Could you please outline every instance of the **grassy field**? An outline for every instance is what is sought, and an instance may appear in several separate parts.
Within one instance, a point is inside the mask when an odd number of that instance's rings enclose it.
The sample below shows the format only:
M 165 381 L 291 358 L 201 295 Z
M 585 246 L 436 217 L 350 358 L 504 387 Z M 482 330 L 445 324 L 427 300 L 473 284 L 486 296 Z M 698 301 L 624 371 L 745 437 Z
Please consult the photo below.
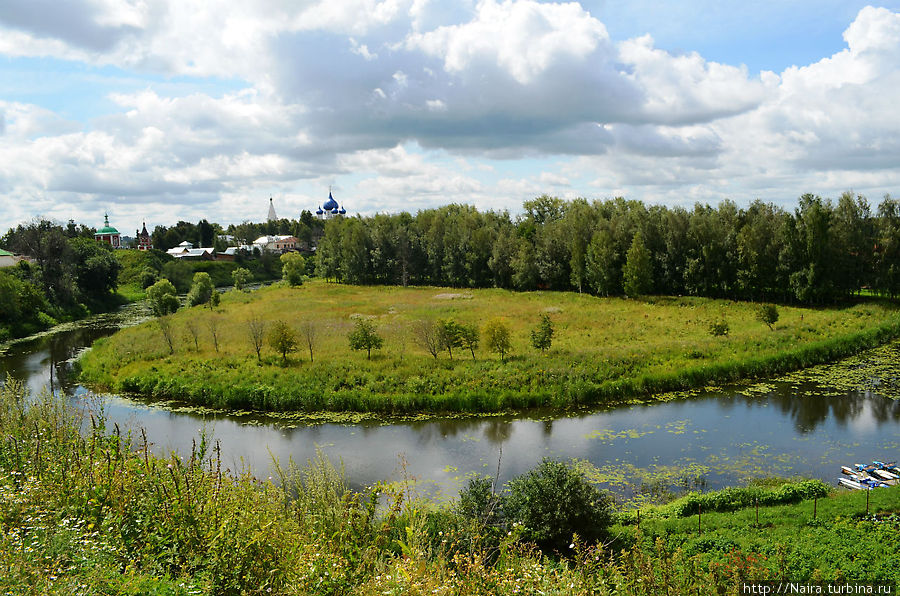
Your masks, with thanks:
M 756 304 L 687 297 L 655 297 L 633 300 L 556 292 L 519 293 L 494 289 L 476 290 L 355 286 L 313 281 L 297 288 L 275 286 L 250 293 L 227 292 L 217 310 L 201 307 L 180 310 L 172 319 L 174 354 L 169 349 L 157 321 L 124 330 L 97 343 L 80 361 L 83 381 L 96 387 L 162 399 L 174 399 L 214 408 L 313 412 L 346 411 L 400 414 L 427 412 L 486 412 L 540 406 L 565 407 L 618 402 L 673 391 L 794 370 L 847 355 L 895 337 L 900 331 L 900 313 L 891 305 L 873 300 L 839 308 L 816 309 L 779 306 L 780 318 L 772 331 L 756 318 Z M 504 362 L 481 346 L 474 355 L 457 348 L 452 361 L 445 350 L 436 360 L 416 342 L 415 325 L 423 319 L 448 319 L 479 326 L 500 317 L 511 330 L 512 353 Z M 290 354 L 287 364 L 266 344 L 259 362 L 248 333 L 248 321 L 256 317 L 270 325 L 280 319 L 299 331 L 308 321 L 317 330 L 312 362 L 301 334 L 299 350 Z M 385 340 L 369 361 L 365 352 L 350 351 L 347 336 L 359 318 L 370 320 Z M 544 313 L 551 317 L 555 330 L 552 346 L 545 354 L 530 346 L 530 333 Z M 728 336 L 712 336 L 709 323 L 723 320 L 729 325 Z M 210 325 L 216 328 L 216 343 Z
M 298 466 L 285 465 L 276 483 L 258 480 L 246 471 L 225 469 L 217 446 L 198 436 L 190 453 L 159 453 L 140 431 L 106 426 L 99 409 L 89 419 L 47 393 L 27 398 L 21 386 L 9 380 L 0 392 L 0 594 L 174 594 L 621 594 L 741 594 L 741 580 L 780 579 L 794 581 L 899 581 L 900 573 L 900 487 L 872 490 L 866 516 L 866 494 L 834 492 L 817 499 L 769 506 L 755 507 L 703 514 L 701 521 L 677 502 L 658 508 L 621 512 L 605 544 L 587 544 L 575 538 L 562 556 L 538 550 L 522 541 L 522 526 L 504 520 L 489 526 L 454 505 L 436 505 L 415 496 L 400 483 L 380 483 L 357 492 L 349 490 L 342 472 L 323 458 Z M 782 487 L 754 492 L 781 500 L 789 493 Z M 706 494 L 707 502 L 728 501 L 734 494 L 722 499 Z

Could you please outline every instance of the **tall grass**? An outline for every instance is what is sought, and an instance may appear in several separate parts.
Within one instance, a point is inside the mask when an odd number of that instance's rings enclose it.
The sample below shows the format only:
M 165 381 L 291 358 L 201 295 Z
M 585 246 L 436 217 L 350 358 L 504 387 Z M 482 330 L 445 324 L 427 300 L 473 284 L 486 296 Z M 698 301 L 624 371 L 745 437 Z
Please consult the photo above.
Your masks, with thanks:
M 625 514 L 612 542 L 586 545 L 575 537 L 564 557 L 546 556 L 520 541 L 516 527 L 498 537 L 450 508 L 419 500 L 403 486 L 381 484 L 356 492 L 349 489 L 341 469 L 321 456 L 303 466 L 289 462 L 278 471 L 279 484 L 257 480 L 248 471 L 223 469 L 218 446 L 198 436 L 189 455 L 155 453 L 143 433 L 107 426 L 100 407 L 92 411 L 75 411 L 47 393 L 29 398 L 20 384 L 8 379 L 0 391 L 0 594 L 382 594 L 419 593 L 456 594 L 694 594 L 736 593 L 742 579 L 789 578 L 796 581 L 853 579 L 898 581 L 900 488 L 872 491 L 871 516 L 864 516 L 865 494 L 819 498 L 814 521 L 811 502 L 762 509 L 759 526 L 752 521 L 753 508 L 703 516 L 703 536 L 696 536 L 696 518 L 660 515 L 645 517 L 638 527 L 634 514 Z
M 180 340 L 172 356 L 153 321 L 98 342 L 81 363 L 84 381 L 100 387 L 164 399 L 177 399 L 218 408 L 314 411 L 351 411 L 396 414 L 420 412 L 483 412 L 543 406 L 564 407 L 616 402 L 632 398 L 785 372 L 843 357 L 900 335 L 900 314 L 888 303 L 873 302 L 832 309 L 781 308 L 781 318 L 774 332 L 757 320 L 754 304 L 696 298 L 657 298 L 647 301 L 598 298 L 569 293 L 516 293 L 499 290 L 473 290 L 462 293 L 435 288 L 358 287 L 315 282 L 296 288 L 268 288 L 252 293 L 228 292 L 218 313 L 201 306 L 177 312 L 172 323 Z M 459 355 L 452 361 L 442 354 L 437 360 L 415 342 L 415 323 L 423 319 L 452 319 L 477 326 L 501 316 L 512 331 L 513 353 L 505 362 L 482 348 L 475 359 Z M 298 326 L 307 322 L 318 327 L 313 363 L 303 351 L 289 355 L 288 366 L 268 347 L 259 363 L 248 339 L 247 321 L 256 317 L 266 321 L 284 320 Z M 346 335 L 357 317 L 370 317 L 386 340 L 384 349 L 370 360 L 350 350 Z M 548 311 L 556 328 L 552 348 L 544 355 L 530 346 L 529 332 Z M 199 345 L 187 340 L 186 321 L 193 320 L 205 331 L 204 320 L 219 319 L 216 342 L 201 333 Z M 708 320 L 727 316 L 731 331 L 728 337 L 712 337 L 707 330 Z

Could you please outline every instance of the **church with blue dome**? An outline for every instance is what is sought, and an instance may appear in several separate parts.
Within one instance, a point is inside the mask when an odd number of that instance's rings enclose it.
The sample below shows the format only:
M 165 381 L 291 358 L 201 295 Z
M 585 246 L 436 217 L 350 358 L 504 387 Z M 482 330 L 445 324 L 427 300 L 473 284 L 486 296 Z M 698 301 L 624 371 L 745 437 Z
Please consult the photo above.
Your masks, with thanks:
M 337 202 L 333 197 L 331 190 L 329 190 L 329 195 L 327 201 L 317 209 L 316 216 L 320 219 L 330 219 L 339 215 L 346 215 L 346 209 Z

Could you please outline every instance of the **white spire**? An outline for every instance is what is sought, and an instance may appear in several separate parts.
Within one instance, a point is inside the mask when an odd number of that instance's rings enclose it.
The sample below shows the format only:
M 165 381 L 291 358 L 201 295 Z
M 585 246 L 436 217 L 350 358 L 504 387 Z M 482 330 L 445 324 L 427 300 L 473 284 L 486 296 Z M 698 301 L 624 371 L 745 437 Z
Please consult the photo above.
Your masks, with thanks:
M 277 218 L 276 213 L 274 207 L 273 200 L 270 196 L 270 202 L 267 217 L 268 221 L 273 221 L 277 220 Z

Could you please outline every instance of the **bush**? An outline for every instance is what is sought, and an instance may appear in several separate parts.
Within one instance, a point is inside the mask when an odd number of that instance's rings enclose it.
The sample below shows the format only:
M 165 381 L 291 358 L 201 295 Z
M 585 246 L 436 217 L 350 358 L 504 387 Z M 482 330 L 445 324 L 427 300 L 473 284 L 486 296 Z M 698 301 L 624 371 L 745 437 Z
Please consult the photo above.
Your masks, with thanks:
M 295 253 L 284 253 L 280 258 L 282 265 L 282 278 L 288 282 L 290 286 L 300 286 L 303 282 L 303 277 L 306 271 L 306 262 L 302 255 Z
M 589 542 L 594 542 L 604 537 L 612 519 L 612 505 L 610 497 L 589 483 L 581 472 L 567 464 L 545 458 L 537 468 L 512 480 L 508 485 L 509 493 L 506 499 L 505 510 L 509 520 L 519 522 L 524 525 L 523 538 L 535 543 L 544 551 L 566 553 L 574 534 Z
M 729 324 L 724 318 L 712 321 L 709 325 L 709 333 L 713 336 L 718 337 L 723 336 L 727 336 L 729 332 Z

